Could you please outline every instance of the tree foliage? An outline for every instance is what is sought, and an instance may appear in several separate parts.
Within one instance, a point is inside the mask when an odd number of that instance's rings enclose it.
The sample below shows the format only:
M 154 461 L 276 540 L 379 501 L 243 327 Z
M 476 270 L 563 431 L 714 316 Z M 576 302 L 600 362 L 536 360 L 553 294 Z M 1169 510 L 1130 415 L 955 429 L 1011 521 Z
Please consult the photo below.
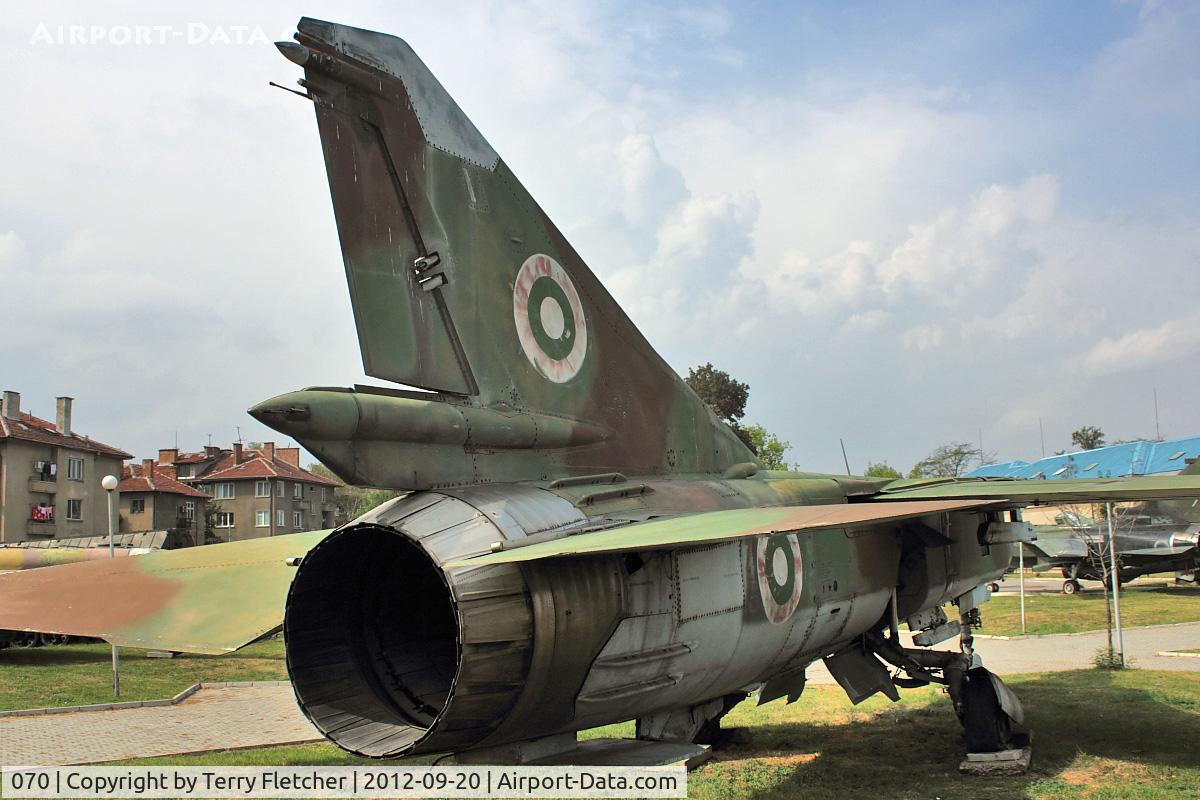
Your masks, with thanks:
M 1078 448 L 1082 450 L 1096 449 L 1105 445 L 1105 437 L 1101 429 L 1095 426 L 1088 425 L 1082 427 L 1071 434 L 1072 443 Z
M 897 470 L 889 465 L 886 461 L 881 462 L 870 462 L 867 467 L 864 476 L 868 477 L 898 479 L 902 477 L 901 473 Z
M 909 473 L 908 478 L 958 477 L 974 465 L 986 461 L 982 451 L 966 443 L 959 442 L 942 445 L 934 450 L 931 454 L 916 463 Z
M 755 452 L 760 463 L 764 469 L 775 470 L 784 470 L 788 468 L 784 458 L 786 453 L 791 447 L 789 442 L 781 441 L 775 434 L 769 433 L 762 425 L 747 425 L 742 430 L 748 435 L 752 448 Z
M 729 373 L 716 368 L 709 362 L 697 368 L 689 368 L 686 382 L 706 404 L 710 406 L 717 415 L 736 428 L 738 421 L 744 417 L 750 386 L 731 377 Z
M 334 492 L 335 510 L 335 526 L 339 526 L 362 515 L 381 504 L 398 496 L 401 493 L 388 489 L 379 489 L 351 486 L 346 484 L 324 465 L 318 463 L 308 464 L 307 470 L 337 482 Z

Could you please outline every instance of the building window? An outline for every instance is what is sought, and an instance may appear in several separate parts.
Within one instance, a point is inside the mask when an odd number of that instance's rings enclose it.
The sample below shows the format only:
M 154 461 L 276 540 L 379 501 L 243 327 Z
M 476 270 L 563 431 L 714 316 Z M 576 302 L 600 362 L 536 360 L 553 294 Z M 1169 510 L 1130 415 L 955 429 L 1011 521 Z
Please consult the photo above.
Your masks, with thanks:
M 277 527 L 283 528 L 286 527 L 286 510 L 277 510 Z
M 219 512 L 217 515 L 216 527 L 221 528 L 234 528 L 234 514 L 231 512 Z
M 83 459 L 72 458 L 68 458 L 68 479 L 82 481 L 84 476 L 84 464 Z
M 135 514 L 140 514 L 145 512 L 145 498 L 135 498 L 130 500 L 130 513 Z
M 214 497 L 219 500 L 226 499 L 235 499 L 235 485 L 231 482 L 226 483 L 217 483 L 214 488 L 215 492 Z
M 329 502 L 329 487 L 322 487 L 322 498 L 323 502 Z
M 270 497 L 270 483 L 266 480 L 258 480 L 255 484 L 255 496 L 260 498 L 265 497 Z
M 286 482 L 281 480 L 277 484 L 277 496 L 281 498 L 285 497 L 285 492 Z
M 303 528 L 303 514 L 299 511 L 294 511 L 293 514 L 293 526 L 295 529 L 299 529 Z
M 269 527 L 270 523 L 270 512 L 265 510 L 256 511 L 256 518 L 255 527 Z
M 177 477 L 182 478 L 186 478 L 193 477 L 193 467 L 190 465 L 177 466 Z
M 303 498 L 303 492 L 304 486 L 300 483 L 293 483 L 293 498 L 298 500 Z
M 195 501 L 185 501 L 182 506 L 182 516 L 190 522 L 195 520 Z
M 68 520 L 82 520 L 82 499 L 68 499 L 67 504 L 67 511 L 66 516 Z

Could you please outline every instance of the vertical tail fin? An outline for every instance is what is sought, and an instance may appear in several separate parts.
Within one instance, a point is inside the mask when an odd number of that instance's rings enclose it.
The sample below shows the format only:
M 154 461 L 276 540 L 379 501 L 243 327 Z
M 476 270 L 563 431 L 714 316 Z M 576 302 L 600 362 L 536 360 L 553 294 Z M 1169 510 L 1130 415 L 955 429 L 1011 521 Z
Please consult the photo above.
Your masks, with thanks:
M 604 434 L 577 443 L 526 447 L 545 451 L 524 470 L 505 462 L 506 478 L 615 469 L 640 474 L 718 471 L 754 457 L 662 360 L 484 138 L 406 43 L 392 36 L 304 18 L 293 43 L 280 44 L 281 52 L 305 68 L 305 86 L 313 97 L 365 369 L 369 375 L 440 392 L 442 401 L 464 407 L 530 415 L 535 419 L 577 423 Z

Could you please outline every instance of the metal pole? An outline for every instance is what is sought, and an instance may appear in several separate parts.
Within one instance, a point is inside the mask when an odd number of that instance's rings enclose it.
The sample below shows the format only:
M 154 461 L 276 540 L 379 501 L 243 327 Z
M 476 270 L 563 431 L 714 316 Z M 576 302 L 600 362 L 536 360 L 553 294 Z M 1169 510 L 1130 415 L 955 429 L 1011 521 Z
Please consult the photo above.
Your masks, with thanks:
M 1113 519 L 1113 509 L 1111 501 L 1106 503 L 1106 508 L 1110 553 L 1111 581 L 1114 610 L 1114 618 L 1118 636 L 1118 648 L 1120 655 L 1120 665 L 1125 666 L 1123 642 L 1123 632 L 1120 619 L 1119 596 L 1119 589 L 1120 585 Z
M 114 538 L 116 523 L 116 496 L 114 491 L 120 483 L 115 476 L 110 475 L 103 478 L 102 485 L 107 492 L 108 532 L 108 547 L 110 559 L 115 557 L 114 544 Z M 114 697 L 120 697 L 120 671 L 119 648 L 114 643 L 111 648 Z
M 1023 542 L 1019 542 L 1019 581 L 1020 603 L 1020 619 L 1022 636 L 1026 633 L 1025 593 L 1024 570 Z

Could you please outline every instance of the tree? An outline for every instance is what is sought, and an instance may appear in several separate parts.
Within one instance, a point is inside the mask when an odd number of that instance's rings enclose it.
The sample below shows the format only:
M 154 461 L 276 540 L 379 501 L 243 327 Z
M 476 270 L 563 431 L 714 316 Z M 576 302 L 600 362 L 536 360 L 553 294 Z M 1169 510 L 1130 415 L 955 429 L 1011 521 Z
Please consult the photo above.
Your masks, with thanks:
M 863 476 L 870 477 L 894 479 L 898 479 L 902 477 L 901 473 L 885 461 L 883 462 L 869 462 Z
M 968 470 L 974 463 L 983 463 L 985 459 L 983 452 L 969 444 L 960 442 L 943 445 L 937 448 L 928 456 L 917 462 L 909 473 L 908 478 L 958 477 Z
M 710 406 L 716 414 L 736 429 L 738 421 L 744 417 L 749 390 L 748 384 L 737 381 L 727 372 L 714 368 L 711 362 L 697 368 L 690 368 L 686 382 L 706 404 Z
M 769 470 L 786 470 L 787 466 L 784 460 L 785 452 L 790 449 L 790 443 L 781 440 L 774 434 L 769 433 L 762 425 L 748 425 L 741 429 L 746 433 L 762 467 Z
M 1105 438 L 1102 431 L 1099 427 L 1087 425 L 1082 427 L 1071 434 L 1072 443 L 1081 450 L 1088 450 L 1105 446 Z
M 697 394 L 722 420 L 726 422 L 742 442 L 753 451 L 757 452 L 749 434 L 739 423 L 744 415 L 749 391 L 748 384 L 739 382 L 726 372 L 715 368 L 710 362 L 698 368 L 690 368 L 686 382 Z
M 223 541 L 216 533 L 216 528 L 218 521 L 219 508 L 214 504 L 206 500 L 200 501 L 201 505 L 203 518 L 202 544 L 211 544 Z
M 376 489 L 352 486 L 345 483 L 324 465 L 317 463 L 308 464 L 307 470 L 337 482 L 334 492 L 335 510 L 335 525 L 339 526 L 360 516 L 387 501 L 397 497 L 401 493 L 388 489 Z

